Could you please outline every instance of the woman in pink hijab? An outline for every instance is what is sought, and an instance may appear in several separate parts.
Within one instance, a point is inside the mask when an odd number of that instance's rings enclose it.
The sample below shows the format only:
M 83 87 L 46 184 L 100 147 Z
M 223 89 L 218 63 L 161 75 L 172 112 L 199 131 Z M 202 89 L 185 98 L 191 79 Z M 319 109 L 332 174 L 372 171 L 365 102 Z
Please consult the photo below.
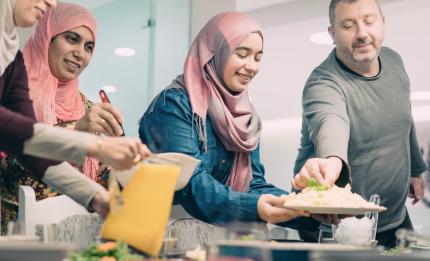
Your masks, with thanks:
M 95 105 L 88 101 L 79 91 L 79 84 L 78 77 L 88 64 L 94 50 L 97 26 L 95 19 L 88 10 L 76 4 L 64 3 L 58 3 L 57 8 L 48 11 L 39 22 L 32 36 L 26 44 L 23 50 L 24 59 L 28 74 L 29 86 L 29 91 L 37 121 L 63 127 L 94 133 L 103 133 L 110 136 L 118 136 L 123 133 L 118 123 L 122 121 L 122 115 L 114 108 L 108 104 Z M 37 179 L 27 170 L 22 167 L 14 158 L 9 156 L 4 160 L 1 166 L 1 180 L 2 184 L 1 188 L 2 202 L 5 206 L 2 210 L 3 221 L 12 220 L 16 218 L 18 191 L 19 184 L 32 186 L 36 193 L 37 201 L 58 194 L 52 189 Z M 97 160 L 87 157 L 80 171 L 93 180 L 106 186 L 108 172 L 106 168 L 100 168 Z
M 28 73 L 30 94 L 37 120 L 41 122 L 93 133 L 102 133 L 109 136 L 118 136 L 122 134 L 122 130 L 118 122 L 122 122 L 122 116 L 116 109 L 109 104 L 92 104 L 79 90 L 79 81 L 78 77 L 88 64 L 94 51 L 97 26 L 95 19 L 89 11 L 80 5 L 68 3 L 58 3 L 57 8 L 49 13 L 39 22 L 33 35 L 27 42 L 23 50 L 24 58 Z M 83 172 L 93 180 L 98 180 L 101 173 L 98 173 L 98 162 L 88 158 L 83 167 Z
M 123 132 L 118 122 L 122 122 L 122 116 L 116 109 L 109 104 L 92 104 L 79 90 L 79 81 L 78 77 L 88 64 L 94 51 L 97 27 L 95 18 L 88 10 L 79 5 L 68 3 L 58 3 L 57 8 L 46 15 L 39 23 L 33 35 L 27 42 L 23 50 L 24 58 L 28 73 L 30 93 L 37 121 L 93 133 L 102 133 L 109 136 L 120 136 Z M 83 167 L 83 173 L 94 180 L 99 181 L 102 174 L 99 169 L 98 162 L 88 157 Z
M 175 203 L 181 204 L 190 215 L 209 223 L 222 223 L 234 221 L 265 221 L 272 223 L 289 221 L 288 226 L 306 226 L 310 228 L 319 224 L 312 219 L 294 219 L 303 216 L 309 216 L 309 213 L 284 208 L 281 194 L 289 193 L 266 182 L 264 175 L 264 166 L 260 163 L 259 146 L 261 130 L 261 121 L 249 98 L 248 89 L 250 83 L 259 71 L 263 52 L 263 37 L 261 28 L 252 18 L 245 14 L 237 12 L 221 13 L 211 19 L 203 28 L 194 41 L 185 62 L 184 73 L 180 75 L 156 98 L 142 117 L 139 130 L 140 138 L 155 152 L 178 152 L 187 154 L 201 160 L 188 185 L 175 195 Z

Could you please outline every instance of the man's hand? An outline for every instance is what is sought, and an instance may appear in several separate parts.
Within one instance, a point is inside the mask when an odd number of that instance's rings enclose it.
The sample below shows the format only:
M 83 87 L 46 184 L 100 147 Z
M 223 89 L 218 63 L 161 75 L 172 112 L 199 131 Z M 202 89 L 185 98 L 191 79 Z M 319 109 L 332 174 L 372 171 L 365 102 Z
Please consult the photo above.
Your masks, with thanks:
M 96 212 L 104 219 L 106 218 L 109 212 L 109 193 L 105 190 L 98 192 L 91 201 L 90 206 L 91 204 L 92 209 Z
M 309 213 L 305 211 L 296 210 L 288 209 L 283 206 L 284 202 L 284 198 L 268 194 L 262 194 L 259 199 L 257 205 L 258 214 L 261 219 L 271 224 L 274 224 L 282 222 L 288 221 L 297 217 L 303 216 L 308 217 Z
M 333 186 L 335 182 L 339 177 L 342 169 L 342 162 L 340 158 L 336 157 L 330 157 L 328 158 L 313 158 L 306 161 L 306 162 L 300 171 L 294 178 L 292 181 L 293 188 L 297 190 L 301 190 L 307 187 L 308 181 L 310 178 L 314 178 L 318 180 L 320 184 L 325 184 L 329 188 Z
M 424 179 L 421 174 L 420 176 L 416 177 L 412 177 L 410 181 L 410 185 L 409 190 L 408 197 L 412 198 L 413 200 L 412 204 L 416 204 L 418 202 L 423 198 L 425 191 L 425 183 Z

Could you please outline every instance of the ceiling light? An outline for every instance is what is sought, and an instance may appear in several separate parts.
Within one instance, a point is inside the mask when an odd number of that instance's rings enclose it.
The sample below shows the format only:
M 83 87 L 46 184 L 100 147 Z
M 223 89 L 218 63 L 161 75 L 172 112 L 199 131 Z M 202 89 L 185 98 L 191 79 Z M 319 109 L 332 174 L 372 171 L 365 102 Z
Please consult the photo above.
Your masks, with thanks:
M 136 52 L 135 49 L 129 48 L 116 48 L 114 52 L 115 52 L 116 55 L 121 56 L 134 56 Z
M 312 43 L 324 45 L 329 45 L 333 44 L 333 40 L 332 39 L 328 33 L 329 32 L 319 32 L 321 33 L 316 33 L 312 35 L 311 34 L 310 40 Z
M 108 93 L 115 93 L 116 91 L 116 87 L 112 85 L 106 85 L 102 87 L 103 90 Z
M 430 92 L 428 91 L 415 91 L 411 93 L 411 97 L 410 97 L 412 101 L 430 101 Z

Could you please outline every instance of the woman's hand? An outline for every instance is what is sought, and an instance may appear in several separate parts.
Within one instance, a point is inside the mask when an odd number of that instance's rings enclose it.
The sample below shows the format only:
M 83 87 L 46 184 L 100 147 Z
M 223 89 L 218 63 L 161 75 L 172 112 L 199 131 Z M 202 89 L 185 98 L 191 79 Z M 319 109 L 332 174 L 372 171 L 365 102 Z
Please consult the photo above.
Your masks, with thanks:
M 150 152 L 146 145 L 142 144 L 138 138 L 118 137 L 95 137 L 94 141 L 88 152 L 88 156 L 93 157 L 97 159 L 104 164 L 110 166 L 115 169 L 120 170 L 128 169 L 132 167 L 135 163 L 149 156 Z
M 315 178 L 320 184 L 324 184 L 329 188 L 333 186 L 335 182 L 339 177 L 342 169 L 343 164 L 341 159 L 337 157 L 331 157 L 327 158 L 314 158 L 307 160 L 305 164 L 300 171 L 294 178 L 292 181 L 293 188 L 297 190 L 301 190 L 308 186 L 308 180 L 311 178 Z
M 83 131 L 95 134 L 103 134 L 109 136 L 120 136 L 124 133 L 120 125 L 123 123 L 123 118 L 120 112 L 114 107 L 110 104 L 106 103 L 102 103 L 100 104 L 95 104 L 82 118 L 77 121 L 75 126 L 75 130 Z
M 284 202 L 284 198 L 268 194 L 264 194 L 260 196 L 260 197 L 257 203 L 257 208 L 259 217 L 263 220 L 269 223 L 274 224 L 291 220 L 295 218 L 303 216 L 308 217 L 309 213 L 305 211 L 296 210 L 288 209 L 283 206 Z

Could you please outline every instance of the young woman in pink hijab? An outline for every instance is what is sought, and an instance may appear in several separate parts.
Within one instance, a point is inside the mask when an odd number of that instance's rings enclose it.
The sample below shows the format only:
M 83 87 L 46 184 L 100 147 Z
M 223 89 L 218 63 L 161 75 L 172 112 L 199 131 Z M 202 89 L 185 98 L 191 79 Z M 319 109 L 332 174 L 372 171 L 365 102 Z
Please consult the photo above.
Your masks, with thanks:
M 122 117 L 118 111 L 109 104 L 94 105 L 85 98 L 78 90 L 78 77 L 88 64 L 94 49 L 96 33 L 96 21 L 89 11 L 78 5 L 66 3 L 58 3 L 57 8 L 50 10 L 46 10 L 36 27 L 35 32 L 26 44 L 23 50 L 23 55 L 28 75 L 29 93 L 33 103 L 34 113 L 38 122 L 94 133 L 103 133 L 109 136 L 119 136 L 122 132 L 118 122 L 122 122 Z M 2 202 L 2 224 L 7 224 L 9 220 L 15 220 L 17 213 L 18 189 L 20 184 L 32 186 L 36 193 L 37 201 L 58 194 L 53 190 L 34 176 L 28 168 L 24 168 L 13 156 L 9 156 L 0 163 L 0 190 Z M 93 158 L 86 157 L 83 166 L 80 170 L 89 178 L 106 186 L 107 176 L 106 168 L 100 169 L 98 161 Z
M 259 70 L 263 53 L 263 37 L 261 28 L 252 18 L 242 13 L 230 12 L 220 14 L 211 19 L 203 28 L 194 41 L 185 62 L 184 73 L 178 76 L 152 103 L 141 119 L 139 133 L 141 138 L 153 152 L 178 152 L 187 154 L 201 160 L 188 185 L 175 195 L 175 203 L 181 204 L 190 215 L 209 223 L 222 223 L 234 221 L 265 221 L 271 223 L 290 221 L 287 225 L 313 227 L 319 224 L 310 218 L 295 218 L 310 216 L 307 212 L 293 210 L 282 207 L 284 201 L 279 195 L 288 193 L 266 182 L 264 175 L 264 166 L 260 163 L 259 146 L 261 130 L 261 121 L 249 98 L 248 87 Z

